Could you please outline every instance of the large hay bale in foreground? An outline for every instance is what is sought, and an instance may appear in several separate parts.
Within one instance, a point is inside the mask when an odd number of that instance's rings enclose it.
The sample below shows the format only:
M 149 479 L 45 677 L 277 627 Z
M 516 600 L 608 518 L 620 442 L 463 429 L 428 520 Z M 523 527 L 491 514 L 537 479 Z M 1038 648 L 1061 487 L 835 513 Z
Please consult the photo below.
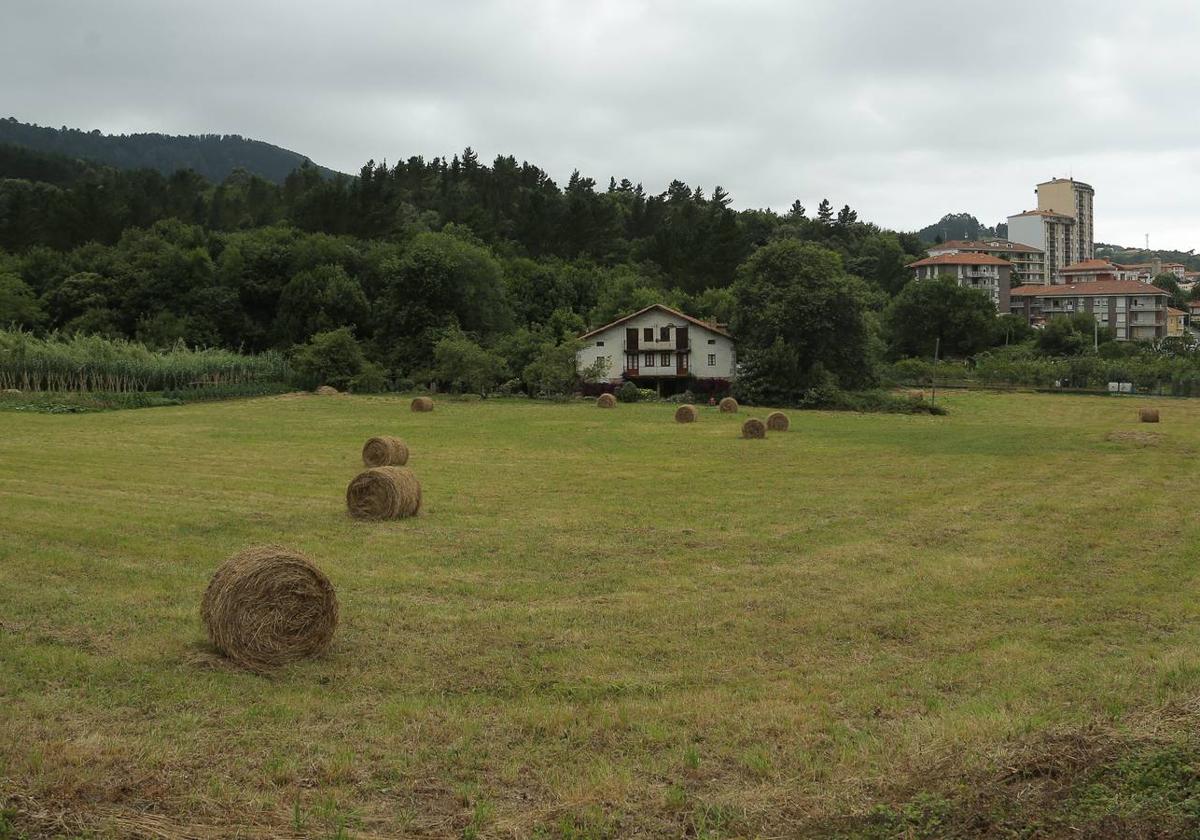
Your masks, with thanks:
M 1159 410 L 1151 408 L 1141 408 L 1139 411 L 1139 421 L 1145 423 L 1157 423 L 1160 421 Z
M 212 644 L 235 663 L 253 670 L 262 670 L 320 654 L 329 646 L 338 622 L 338 604 L 334 588 L 328 578 L 303 554 L 277 546 L 250 547 L 228 559 L 215 573 L 203 595 L 201 617 Z
M 766 426 L 768 430 L 775 431 L 788 431 L 790 425 L 790 421 L 787 415 L 782 412 L 777 411 L 769 414 L 766 421 Z
M 739 404 L 733 397 L 724 397 L 719 403 L 719 411 L 723 413 L 736 413 L 739 409 Z
M 756 418 L 750 418 L 743 423 L 742 428 L 742 437 L 748 439 L 762 439 L 766 437 L 766 425 L 760 420 Z
M 428 412 L 434 410 L 434 403 L 431 397 L 422 396 L 413 399 L 411 406 L 411 410 L 415 412 Z
M 596 405 L 600 408 L 615 408 L 617 401 L 615 397 L 612 393 L 604 393 L 597 398 Z
M 372 520 L 395 519 L 414 516 L 419 512 L 421 504 L 421 491 L 420 484 L 411 470 L 405 467 L 384 466 L 369 469 L 361 473 L 352 480 L 347 489 L 346 501 L 349 514 L 355 518 Z
M 404 441 L 393 436 L 378 436 L 367 439 L 362 451 L 362 459 L 365 467 L 396 466 L 403 466 L 407 463 L 409 456 L 409 449 Z
M 677 423 L 691 423 L 697 421 L 698 413 L 694 405 L 689 404 L 685 404 L 678 407 L 674 416 Z
M 336 388 L 326 385 L 322 385 L 316 389 L 315 393 L 319 395 L 339 395 L 340 393 Z

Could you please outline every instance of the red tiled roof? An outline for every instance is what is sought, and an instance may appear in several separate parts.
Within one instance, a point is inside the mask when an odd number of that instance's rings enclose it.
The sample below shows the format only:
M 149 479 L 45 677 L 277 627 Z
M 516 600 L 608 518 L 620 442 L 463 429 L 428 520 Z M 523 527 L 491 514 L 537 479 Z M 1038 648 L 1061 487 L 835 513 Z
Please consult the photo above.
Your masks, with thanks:
M 1099 259 L 1092 259 L 1078 262 L 1060 269 L 1060 273 L 1103 272 L 1116 272 L 1117 266 L 1107 260 Z
M 1047 216 L 1071 220 L 1074 218 L 1066 214 L 1045 210 L 1035 209 L 1016 214 L 1012 214 L 1009 218 L 1025 216 Z
M 1110 280 L 1048 286 L 1040 285 L 1024 285 L 1011 289 L 1010 296 L 1025 297 L 1080 297 L 1110 295 L 1144 295 L 1169 296 L 1168 292 L 1150 284 L 1129 280 Z
M 1168 313 L 1176 315 L 1184 315 L 1189 314 L 1182 310 L 1177 309 L 1173 307 L 1168 307 Z
M 731 333 L 726 329 L 718 325 L 700 320 L 661 304 L 653 304 L 642 309 L 622 317 L 610 323 L 584 333 L 578 336 L 579 339 L 586 339 L 612 327 L 616 326 L 637 316 L 654 309 L 660 309 L 674 316 L 685 320 L 693 324 L 715 333 L 731 338 Z
M 988 265 L 1011 266 L 1012 262 L 986 254 L 970 253 L 956 253 L 930 257 L 908 264 L 909 268 L 932 265 Z
M 998 251 L 1030 253 L 1045 253 L 1041 250 L 1032 246 L 1003 239 L 994 238 L 983 240 L 953 240 L 931 246 L 928 251 L 954 250 L 965 251 Z

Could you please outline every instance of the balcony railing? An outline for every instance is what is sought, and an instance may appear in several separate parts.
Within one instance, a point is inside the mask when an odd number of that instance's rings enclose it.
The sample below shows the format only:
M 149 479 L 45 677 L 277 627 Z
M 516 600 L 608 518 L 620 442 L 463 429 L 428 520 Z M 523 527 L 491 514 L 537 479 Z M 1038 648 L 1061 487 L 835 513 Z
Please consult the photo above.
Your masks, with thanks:
M 626 339 L 623 343 L 623 350 L 630 352 L 690 352 L 691 347 L 690 342 L 685 343 L 685 347 L 677 347 L 674 339 L 669 341 L 657 342 L 645 342 L 640 340 L 635 347 L 631 347 Z

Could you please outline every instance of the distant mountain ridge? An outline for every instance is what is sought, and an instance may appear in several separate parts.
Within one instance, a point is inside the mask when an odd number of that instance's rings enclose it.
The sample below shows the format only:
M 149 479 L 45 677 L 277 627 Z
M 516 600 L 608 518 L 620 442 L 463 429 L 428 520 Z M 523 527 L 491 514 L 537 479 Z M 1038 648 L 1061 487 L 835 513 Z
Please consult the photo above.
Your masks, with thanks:
M 245 138 L 239 135 L 219 135 L 215 134 L 178 136 L 150 133 L 123 135 L 106 135 L 96 130 L 89 132 L 65 127 L 58 129 L 23 123 L 11 117 L 0 119 L 0 142 L 37 151 L 93 161 L 123 169 L 154 169 L 166 175 L 181 169 L 191 169 L 217 184 L 239 168 L 281 184 L 288 174 L 310 160 L 302 154 L 261 141 Z M 333 177 L 340 174 L 325 167 L 316 166 L 324 177 Z
M 998 237 L 1007 238 L 1007 223 L 1000 223 L 995 228 L 986 226 L 970 213 L 962 212 L 945 215 L 936 223 L 919 230 L 918 235 L 922 242 L 930 244 L 954 240 L 974 240 L 982 238 Z

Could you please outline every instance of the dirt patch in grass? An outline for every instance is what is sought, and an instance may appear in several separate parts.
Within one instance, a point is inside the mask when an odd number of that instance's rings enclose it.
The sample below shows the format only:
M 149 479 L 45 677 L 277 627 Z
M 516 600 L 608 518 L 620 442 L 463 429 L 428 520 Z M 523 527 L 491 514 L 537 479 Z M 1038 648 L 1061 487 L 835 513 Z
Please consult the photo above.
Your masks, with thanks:
M 1157 432 L 1139 431 L 1118 431 L 1109 433 L 1104 440 L 1111 442 L 1129 444 L 1137 446 L 1155 446 L 1161 443 L 1163 439 L 1163 435 Z

